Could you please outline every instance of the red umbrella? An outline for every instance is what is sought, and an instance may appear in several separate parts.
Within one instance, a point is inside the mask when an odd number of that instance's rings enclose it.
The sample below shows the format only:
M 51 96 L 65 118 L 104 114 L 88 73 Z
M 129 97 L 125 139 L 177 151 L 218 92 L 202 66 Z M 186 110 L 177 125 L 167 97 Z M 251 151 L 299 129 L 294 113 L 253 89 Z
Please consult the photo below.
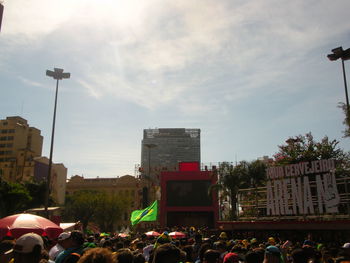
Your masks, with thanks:
M 59 234 L 63 232 L 62 228 L 51 221 L 43 217 L 38 216 L 31 214 L 18 214 L 9 216 L 0 219 L 0 237 L 7 235 L 13 236 L 13 237 L 17 238 L 26 233 L 34 232 L 40 235 L 47 236 L 51 239 L 57 238 Z
M 146 232 L 145 235 L 149 237 L 153 236 L 156 237 L 160 236 L 160 233 L 159 233 L 155 231 L 148 231 L 150 232 Z
M 185 235 L 184 233 L 175 231 L 176 232 L 173 232 L 169 233 L 169 236 L 175 239 L 184 238 L 186 237 L 186 233 Z

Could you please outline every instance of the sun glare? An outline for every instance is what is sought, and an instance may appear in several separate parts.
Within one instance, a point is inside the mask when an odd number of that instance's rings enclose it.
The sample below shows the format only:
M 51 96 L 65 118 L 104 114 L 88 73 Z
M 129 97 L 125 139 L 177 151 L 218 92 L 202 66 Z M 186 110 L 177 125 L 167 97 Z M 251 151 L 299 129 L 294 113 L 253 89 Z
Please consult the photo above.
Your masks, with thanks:
M 108 16 L 109 20 L 117 21 L 119 25 L 131 25 L 134 23 L 138 24 L 139 21 L 143 18 L 145 11 L 147 7 L 147 1 L 131 0 L 126 1 L 120 0 L 118 1 L 109 1 L 108 4 L 97 1 L 100 9 L 104 14 Z

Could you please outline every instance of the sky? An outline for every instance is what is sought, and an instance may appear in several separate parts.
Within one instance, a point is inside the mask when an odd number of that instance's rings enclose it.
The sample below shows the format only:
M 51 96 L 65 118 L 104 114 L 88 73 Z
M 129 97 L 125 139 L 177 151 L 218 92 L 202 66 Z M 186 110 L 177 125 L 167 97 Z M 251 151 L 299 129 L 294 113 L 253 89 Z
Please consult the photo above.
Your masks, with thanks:
M 201 128 L 201 161 L 206 164 L 227 161 L 253 160 L 265 155 L 273 156 L 289 137 L 311 132 L 317 141 L 325 136 L 340 141 L 339 146 L 346 151 L 350 150 L 350 138 L 342 138 L 344 113 L 337 106 L 339 102 L 345 102 L 345 92 L 340 61 L 330 62 L 326 56 L 334 48 L 341 46 L 345 49 L 350 48 L 350 26 L 349 19 L 350 1 L 346 0 L 243 0 L 149 0 L 145 1 L 91 0 L 62 0 L 58 1 L 36 0 L 3 0 L 4 12 L 0 37 L 0 120 L 10 116 L 20 116 L 28 120 L 29 125 L 40 129 L 44 138 L 43 155 L 49 157 L 56 80 L 45 76 L 46 69 L 63 68 L 72 78 L 60 81 L 59 86 L 53 162 L 64 164 L 68 170 L 67 176 L 82 175 L 87 178 L 135 175 L 135 165 L 140 163 L 143 130 L 150 128 Z M 350 79 L 350 63 L 346 62 L 347 71 Z

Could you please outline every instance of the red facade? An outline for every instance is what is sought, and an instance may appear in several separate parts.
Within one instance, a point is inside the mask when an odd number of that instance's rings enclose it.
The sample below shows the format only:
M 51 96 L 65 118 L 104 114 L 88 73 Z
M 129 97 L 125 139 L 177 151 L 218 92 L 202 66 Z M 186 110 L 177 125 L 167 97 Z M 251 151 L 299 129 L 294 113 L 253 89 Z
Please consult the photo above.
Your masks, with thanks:
M 215 171 L 201 171 L 199 168 L 199 163 L 179 163 L 179 171 L 165 172 L 161 172 L 161 189 L 160 214 L 160 223 L 162 227 L 184 226 L 189 227 L 193 226 L 197 227 L 201 227 L 205 226 L 211 228 L 216 228 L 218 219 L 218 202 L 216 194 L 213 193 L 209 195 L 208 191 L 210 186 L 217 183 L 217 177 Z

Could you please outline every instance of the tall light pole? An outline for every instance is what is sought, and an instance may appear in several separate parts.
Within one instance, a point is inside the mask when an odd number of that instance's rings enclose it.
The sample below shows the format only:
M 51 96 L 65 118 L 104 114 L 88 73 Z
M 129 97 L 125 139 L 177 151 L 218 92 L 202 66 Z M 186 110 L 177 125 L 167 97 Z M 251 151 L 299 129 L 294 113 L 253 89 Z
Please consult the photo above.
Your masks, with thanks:
M 1 32 L 1 27 L 3 15 L 4 6 L 3 5 L 1 0 L 0 2 L 0 30 Z
M 342 68 L 344 84 L 345 89 L 346 103 L 347 108 L 346 109 L 346 118 L 349 118 L 350 112 L 349 99 L 348 95 L 347 84 L 344 61 L 350 59 L 350 48 L 343 50 L 342 46 L 341 46 L 332 50 L 333 54 L 328 54 L 327 56 L 329 60 L 334 61 L 338 60 L 340 58 L 342 62 Z M 344 180 L 345 190 L 346 196 L 348 196 L 348 184 L 346 176 L 344 176 Z M 347 205 L 347 212 L 350 217 L 350 206 L 348 201 L 346 201 Z
M 151 183 L 153 180 L 153 178 L 151 176 L 151 149 L 157 146 L 156 144 L 148 143 L 144 143 L 146 144 L 142 144 L 148 149 L 148 176 L 146 177 L 147 183 L 147 189 L 148 187 L 147 194 L 147 202 L 143 202 L 145 203 L 143 204 L 148 206 L 150 194 Z M 144 198 L 146 198 L 145 196 Z
M 151 148 L 153 148 L 157 146 L 157 145 L 150 143 L 148 144 L 144 144 L 145 147 L 148 148 L 148 175 L 150 179 L 151 177 Z
M 54 68 L 54 71 L 48 70 L 46 71 L 46 75 L 55 79 L 56 81 L 56 86 L 55 99 L 54 110 L 53 119 L 52 130 L 51 141 L 50 152 L 48 168 L 47 181 L 45 200 L 45 209 L 46 217 L 49 218 L 49 213 L 48 209 L 50 192 L 51 177 L 52 163 L 53 150 L 54 140 L 55 124 L 56 118 L 57 98 L 58 92 L 58 88 L 59 80 L 66 79 L 70 78 L 70 73 L 65 73 L 64 74 L 63 69 L 58 68 Z
M 327 56 L 329 60 L 334 61 L 338 60 L 340 58 L 342 62 L 342 66 L 343 76 L 345 91 L 346 100 L 347 110 L 347 114 L 349 114 L 349 109 L 350 111 L 349 104 L 349 100 L 348 96 L 347 83 L 345 70 L 345 66 L 344 61 L 350 59 L 350 48 L 343 50 L 341 46 L 334 49 L 332 49 L 333 54 L 328 54 Z

